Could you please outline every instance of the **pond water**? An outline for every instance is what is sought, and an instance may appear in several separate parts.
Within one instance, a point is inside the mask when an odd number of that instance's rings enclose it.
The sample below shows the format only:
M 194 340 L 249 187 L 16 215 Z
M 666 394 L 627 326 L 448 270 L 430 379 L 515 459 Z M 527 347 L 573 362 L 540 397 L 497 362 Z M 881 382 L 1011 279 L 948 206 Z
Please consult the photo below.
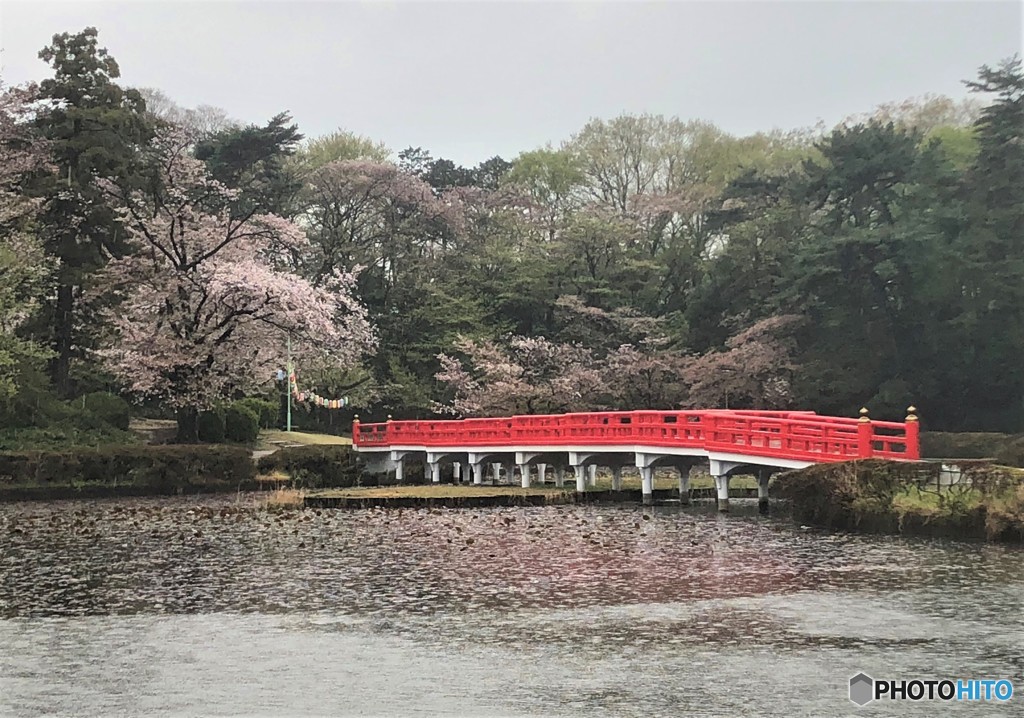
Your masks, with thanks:
M 574 506 L 461 510 L 294 510 L 275 515 L 255 508 L 253 497 L 0 504 L 0 716 L 676 716 L 995 715 L 1024 715 L 1024 550 L 1018 547 L 860 535 L 828 535 L 794 526 L 784 517 L 759 517 L 754 502 L 733 501 L 733 514 L 719 517 L 711 507 Z M 848 679 L 860 670 L 882 678 L 1010 678 L 1018 694 L 1006 704 L 877 703 L 858 709 L 847 698 Z

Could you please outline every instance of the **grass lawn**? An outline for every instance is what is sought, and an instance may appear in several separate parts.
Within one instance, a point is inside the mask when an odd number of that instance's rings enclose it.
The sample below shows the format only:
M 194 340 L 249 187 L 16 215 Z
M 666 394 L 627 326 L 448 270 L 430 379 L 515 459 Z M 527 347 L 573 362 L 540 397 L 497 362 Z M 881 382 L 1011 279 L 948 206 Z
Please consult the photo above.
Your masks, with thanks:
M 289 432 L 281 430 L 261 430 L 258 441 L 259 447 L 267 449 L 278 448 L 282 444 L 321 445 L 351 445 L 351 438 L 325 434 L 310 433 L 293 431 Z

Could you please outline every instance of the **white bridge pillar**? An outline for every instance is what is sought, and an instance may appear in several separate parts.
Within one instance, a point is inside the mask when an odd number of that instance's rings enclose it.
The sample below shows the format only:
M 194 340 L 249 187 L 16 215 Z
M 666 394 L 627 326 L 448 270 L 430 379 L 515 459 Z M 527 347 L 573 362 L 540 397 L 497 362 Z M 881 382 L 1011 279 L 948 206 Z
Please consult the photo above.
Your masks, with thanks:
M 716 485 L 716 497 L 719 512 L 729 512 L 729 477 L 727 473 L 722 475 L 717 475 L 713 477 Z
M 588 486 L 592 488 L 596 487 L 597 468 L 598 468 L 596 464 L 590 464 L 588 468 Z
M 555 476 L 555 486 L 558 488 L 562 488 L 564 484 L 565 476 L 565 468 L 560 465 L 556 467 Z
M 709 462 L 710 466 L 710 472 L 715 481 L 716 489 L 716 495 L 719 512 L 729 512 L 729 473 L 744 464 L 731 461 L 720 460 L 715 458 L 710 458 Z
M 483 479 L 484 465 L 481 463 L 471 463 L 472 470 L 473 482 L 474 485 L 482 485 Z
M 440 462 L 432 462 L 428 464 L 430 470 L 431 480 L 434 484 L 440 483 L 441 477 L 441 469 Z
M 530 488 L 530 468 L 529 464 L 524 463 L 519 465 L 519 469 L 521 478 L 521 488 Z
M 543 463 L 538 463 L 538 482 L 542 487 L 546 481 L 546 476 L 547 464 Z
M 461 462 L 453 462 L 453 483 L 461 483 L 462 479 L 462 466 Z
M 767 515 L 769 507 L 769 489 L 770 471 L 767 469 L 760 469 L 757 476 L 758 488 L 758 500 L 759 512 Z
M 677 468 L 679 484 L 679 497 L 681 505 L 690 505 L 690 472 L 694 469 L 691 467 L 685 468 Z
M 654 467 L 647 466 L 639 469 L 640 470 L 642 489 L 642 503 L 646 505 L 653 504 L 654 472 Z
M 576 486 L 576 492 L 582 493 L 586 491 L 586 467 L 578 464 L 573 467 L 575 472 Z
M 622 467 L 618 465 L 612 466 L 612 489 L 615 491 L 621 491 Z

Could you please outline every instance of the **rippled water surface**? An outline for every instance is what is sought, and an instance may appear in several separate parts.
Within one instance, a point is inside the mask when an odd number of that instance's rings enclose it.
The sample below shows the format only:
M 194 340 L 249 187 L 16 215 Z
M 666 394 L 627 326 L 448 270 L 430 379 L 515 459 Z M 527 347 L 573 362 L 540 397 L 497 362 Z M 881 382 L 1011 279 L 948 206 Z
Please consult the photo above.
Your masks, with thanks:
M 784 519 L 760 517 L 743 501 L 725 518 L 706 508 L 575 507 L 457 510 L 305 510 L 274 514 L 255 509 L 252 498 L 0 504 L 0 716 L 417 716 L 661 716 L 1024 715 L 1024 551 L 1017 547 L 851 535 L 829 535 L 799 529 Z M 847 700 L 847 680 L 861 669 L 876 677 L 1004 677 L 1013 680 L 1019 694 L 1007 704 L 875 704 L 858 710 Z

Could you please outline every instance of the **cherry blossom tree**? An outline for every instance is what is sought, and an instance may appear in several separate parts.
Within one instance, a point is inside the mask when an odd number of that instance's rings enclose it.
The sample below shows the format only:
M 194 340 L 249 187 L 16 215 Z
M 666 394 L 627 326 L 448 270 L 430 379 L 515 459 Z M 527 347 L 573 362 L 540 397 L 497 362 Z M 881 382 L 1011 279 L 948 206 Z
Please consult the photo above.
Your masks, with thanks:
M 441 412 L 464 416 L 495 416 L 517 414 L 559 413 L 593 409 L 604 393 L 603 377 L 590 351 L 579 345 L 554 343 L 542 337 L 513 336 L 503 345 L 490 341 L 478 341 L 462 338 L 457 343 L 457 348 L 466 356 L 465 360 L 442 354 L 438 357 L 443 368 L 435 377 L 455 395 L 451 403 L 435 407 Z
M 38 95 L 36 86 L 4 87 L 0 82 L 0 399 L 12 396 L 18 388 L 19 364 L 26 360 L 39 360 L 48 356 L 42 347 L 17 336 L 15 332 L 36 308 L 48 270 L 41 243 L 31 229 L 40 207 L 39 200 L 30 198 L 24 186 L 26 180 L 34 174 L 50 171 L 46 142 L 33 131 L 28 121 Z
M 120 300 L 108 314 L 114 331 L 101 355 L 109 369 L 137 395 L 161 399 L 178 412 L 180 440 L 196 440 L 198 412 L 238 392 L 247 391 L 270 380 L 274 371 L 284 365 L 287 338 L 291 338 L 293 354 L 301 361 L 329 361 L 342 368 L 355 366 L 375 343 L 363 306 L 352 296 L 355 274 L 334 270 L 316 286 L 285 269 L 290 257 L 308 250 L 306 235 L 295 225 L 277 216 L 253 213 L 233 217 L 229 206 L 236 193 L 210 177 L 202 163 L 190 156 L 191 138 L 178 129 L 156 138 L 153 158 L 159 170 L 159 189 L 149 195 L 138 192 L 120 195 L 113 184 L 106 185 L 120 203 L 120 220 L 136 253 L 110 261 L 104 273 L 106 291 Z
M 779 409 L 788 407 L 792 401 L 791 378 L 796 369 L 794 358 L 796 348 L 793 331 L 803 319 L 794 315 L 775 315 L 759 321 L 728 339 L 724 351 L 712 351 L 694 360 L 684 372 L 684 378 L 689 385 L 688 405 L 694 408 L 742 408 Z

